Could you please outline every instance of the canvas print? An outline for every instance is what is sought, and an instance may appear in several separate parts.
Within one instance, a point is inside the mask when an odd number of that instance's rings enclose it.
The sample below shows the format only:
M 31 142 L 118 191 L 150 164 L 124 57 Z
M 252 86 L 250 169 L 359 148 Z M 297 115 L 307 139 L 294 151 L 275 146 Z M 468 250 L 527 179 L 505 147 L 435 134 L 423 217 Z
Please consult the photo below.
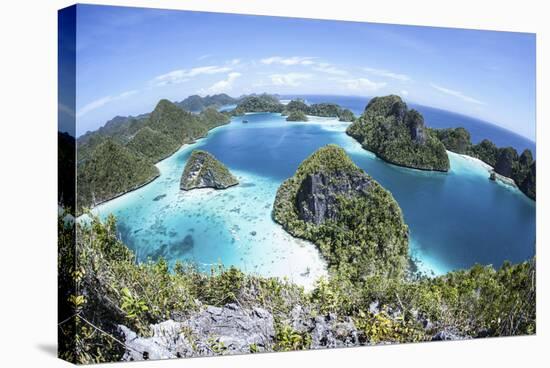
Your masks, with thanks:
M 529 335 L 536 334 L 535 245 L 536 199 L 535 34 L 522 33 L 92 5 L 76 5 L 59 11 L 59 189 L 58 193 L 59 273 L 59 357 L 78 364 L 164 359 Z

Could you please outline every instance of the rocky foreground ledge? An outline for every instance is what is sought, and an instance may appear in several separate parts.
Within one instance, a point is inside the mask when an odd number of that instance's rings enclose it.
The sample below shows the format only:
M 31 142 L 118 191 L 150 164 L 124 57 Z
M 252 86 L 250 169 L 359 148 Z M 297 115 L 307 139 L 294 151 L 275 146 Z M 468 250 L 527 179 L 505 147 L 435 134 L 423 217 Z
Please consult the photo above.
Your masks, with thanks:
M 184 190 L 191 190 L 197 188 L 205 188 L 224 189 L 238 184 L 237 178 L 219 161 L 211 154 L 205 151 L 199 150 L 194 150 L 188 160 L 181 178 L 180 188 Z
M 274 351 L 276 344 L 276 331 L 274 319 L 271 313 L 262 308 L 245 309 L 231 302 L 223 307 L 209 306 L 204 310 L 180 322 L 169 320 L 151 326 L 152 337 L 140 337 L 133 331 L 123 325 L 119 327 L 125 341 L 126 351 L 122 359 L 128 361 L 154 359 L 238 354 Z M 313 318 L 298 304 L 291 312 L 288 324 L 296 334 L 309 334 L 311 341 L 310 349 L 359 346 L 359 333 L 351 318 L 339 319 L 336 315 L 318 316 Z
M 122 361 L 152 360 L 189 357 L 223 355 L 265 352 L 273 352 L 277 342 L 275 320 L 271 313 L 264 309 L 257 307 L 250 309 L 243 308 L 236 304 L 231 303 L 222 307 L 208 306 L 202 311 L 182 321 L 169 320 L 150 326 L 151 337 L 142 337 L 124 325 L 118 327 L 124 339 L 125 351 Z M 296 305 L 291 312 L 287 324 L 295 334 L 303 334 L 311 337 L 309 349 L 338 348 L 368 345 L 360 337 L 362 333 L 356 326 L 350 317 L 339 318 L 335 313 L 313 317 L 303 306 Z M 442 329 L 433 333 L 431 341 L 468 339 L 452 329 Z M 428 320 L 420 321 L 428 331 L 434 327 Z M 370 308 L 373 313 L 379 313 L 378 304 L 374 302 Z M 397 310 L 395 318 L 399 318 L 400 314 Z

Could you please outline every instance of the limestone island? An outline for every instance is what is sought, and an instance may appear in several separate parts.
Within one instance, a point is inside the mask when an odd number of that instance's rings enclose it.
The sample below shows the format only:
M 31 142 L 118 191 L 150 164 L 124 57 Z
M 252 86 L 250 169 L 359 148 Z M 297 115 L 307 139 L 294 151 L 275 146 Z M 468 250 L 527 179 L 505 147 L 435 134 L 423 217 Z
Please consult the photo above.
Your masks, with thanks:
M 194 150 L 188 160 L 184 169 L 181 179 L 180 188 L 184 190 L 190 190 L 198 188 L 205 188 L 224 189 L 238 184 L 237 178 L 219 161 L 211 154 L 205 151 L 199 150 Z
M 83 208 L 92 207 L 140 187 L 152 181 L 160 175 L 157 168 L 154 164 L 176 152 L 184 144 L 189 144 L 208 134 L 209 130 L 230 122 L 230 117 L 212 107 L 206 107 L 199 113 L 192 113 L 183 109 L 175 103 L 162 98 L 152 112 L 136 116 L 117 116 L 95 131 L 86 133 L 77 139 L 78 161 L 77 159 L 78 203 L 77 213 L 82 213 Z M 210 96 L 207 102 L 211 104 L 215 101 L 224 101 L 224 95 Z
M 367 275 L 380 274 L 395 276 L 402 275 L 406 268 L 408 257 L 408 227 L 404 222 L 401 209 L 391 194 L 353 162 L 341 147 L 335 145 L 328 145 L 321 148 L 301 163 L 294 176 L 288 179 L 279 187 L 275 200 L 273 214 L 274 220 L 292 235 L 309 240 L 316 244 L 333 271 L 345 272 L 347 277 L 355 281 Z
M 301 111 L 292 111 L 288 116 L 286 119 L 286 121 L 308 121 L 308 118 L 306 114 Z
M 483 139 L 480 143 L 472 144 L 470 133 L 463 127 L 456 128 L 434 129 L 430 129 L 431 134 L 436 135 L 444 145 L 447 150 L 479 159 L 491 167 L 489 179 L 495 181 L 499 181 L 505 184 L 515 186 L 527 196 L 536 201 L 536 162 L 530 149 L 526 149 L 520 154 L 512 147 L 498 147 L 491 141 L 487 139 Z
M 347 108 L 343 108 L 337 104 L 325 102 L 308 105 L 303 99 L 294 99 L 285 105 L 281 103 L 277 95 L 264 94 L 258 95 L 251 95 L 243 97 L 239 102 L 234 110 L 230 113 L 235 116 L 239 116 L 248 113 L 266 112 L 267 113 L 279 113 L 283 116 L 288 116 L 287 121 L 307 121 L 307 119 L 292 120 L 302 118 L 307 115 L 319 117 L 327 117 L 336 118 L 340 121 L 345 122 L 352 122 L 355 118 L 353 112 Z
M 386 161 L 400 166 L 424 170 L 443 171 L 449 171 L 450 165 L 445 147 L 436 135 L 430 133 L 424 124 L 423 116 L 417 111 L 413 109 L 409 109 L 399 96 L 390 95 L 382 97 L 376 97 L 370 100 L 362 116 L 352 123 L 348 128 L 346 132 L 360 143 L 366 149 L 374 153 L 379 157 Z

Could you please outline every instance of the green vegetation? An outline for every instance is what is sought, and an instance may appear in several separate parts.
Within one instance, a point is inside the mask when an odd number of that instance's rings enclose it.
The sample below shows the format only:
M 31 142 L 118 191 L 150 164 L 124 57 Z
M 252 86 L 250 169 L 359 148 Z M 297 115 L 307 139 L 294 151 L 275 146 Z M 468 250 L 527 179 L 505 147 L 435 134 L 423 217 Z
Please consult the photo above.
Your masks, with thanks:
M 278 98 L 274 96 L 266 94 L 260 95 L 254 95 L 248 96 L 242 99 L 237 106 L 233 111 L 233 115 L 242 115 L 246 113 L 255 112 L 265 112 L 282 113 L 285 106 L 280 103 Z
M 343 151 L 335 146 L 327 146 L 312 155 L 301 164 L 294 176 L 283 183 L 278 191 L 274 207 L 274 219 L 292 234 L 316 243 L 330 266 L 331 278 L 327 281 L 321 280 L 311 295 L 313 302 L 318 303 L 320 314 L 331 313 L 353 317 L 355 324 L 364 334 L 362 338 L 370 342 L 391 342 L 422 341 L 430 338 L 430 329 L 426 326 L 432 323 L 447 331 L 453 331 L 465 337 L 497 336 L 535 333 L 535 271 L 534 260 L 513 266 L 506 262 L 497 272 L 491 267 L 475 266 L 469 270 L 453 272 L 435 279 L 413 274 L 403 278 L 403 261 L 407 254 L 408 239 L 406 226 L 403 221 L 400 208 L 387 191 L 370 178 L 366 191 L 357 178 L 343 182 L 343 178 L 360 171 Z M 342 190 L 336 197 L 337 201 L 331 204 L 322 190 L 313 191 L 313 197 L 322 198 L 331 205 L 325 208 L 322 201 L 316 201 L 313 207 L 322 209 L 325 215 L 334 207 L 337 213 L 320 224 L 308 222 L 308 213 L 301 209 L 304 196 L 300 197 L 300 191 L 314 183 L 322 183 L 321 187 L 328 186 L 331 192 L 336 188 L 344 188 L 351 182 L 355 191 L 364 195 L 351 196 Z M 370 306 L 374 301 L 378 306 L 374 312 Z
M 207 108 L 212 108 L 216 110 L 221 107 L 227 105 L 236 104 L 239 100 L 229 96 L 223 93 L 222 94 L 210 95 L 203 97 L 197 95 L 193 95 L 188 97 L 180 102 L 176 103 L 177 106 L 187 111 L 196 112 L 201 112 Z
M 180 188 L 186 190 L 190 190 L 196 188 L 207 188 L 224 189 L 238 184 L 238 180 L 230 172 L 226 167 L 211 154 L 205 151 L 199 150 L 194 150 L 188 160 L 182 174 Z
M 289 102 L 285 107 L 286 112 L 291 113 L 289 112 L 295 111 L 299 111 L 304 113 L 307 114 L 309 110 L 309 106 L 305 103 L 303 99 L 294 99 Z
M 286 119 L 286 121 L 308 121 L 307 115 L 300 111 L 291 111 Z
M 78 210 L 81 211 L 83 207 L 90 207 L 143 185 L 158 176 L 158 171 L 153 164 L 176 152 L 183 144 L 190 143 L 207 134 L 208 130 L 229 122 L 229 116 L 219 112 L 213 108 L 206 108 L 199 115 L 183 110 L 168 100 L 161 100 L 151 114 L 143 115 L 140 119 L 117 117 L 95 132 L 91 132 L 78 139 L 77 146 L 78 165 L 77 170 L 78 192 Z
M 291 326 L 287 325 L 278 325 L 276 329 L 276 337 L 277 343 L 275 347 L 275 351 L 286 351 L 305 350 L 310 348 L 311 341 L 311 337 L 308 333 L 295 331 Z
M 270 312 L 275 319 L 276 335 L 268 351 L 307 349 L 312 342 L 308 333 L 297 331 L 289 325 L 292 309 L 299 304 L 305 312 L 304 320 L 331 315 L 339 319 L 351 318 L 358 330 L 360 344 L 427 341 L 440 331 L 449 331 L 463 337 L 504 336 L 536 333 L 535 308 L 535 260 L 515 265 L 505 264 L 497 271 L 491 267 L 475 266 L 468 270 L 453 272 L 440 277 L 415 279 L 391 278 L 377 274 L 364 277 L 360 284 L 352 285 L 342 272 L 334 273 L 330 279 L 320 279 L 313 291 L 306 294 L 302 288 L 275 278 L 266 278 L 246 275 L 234 268 L 213 267 L 210 274 L 199 273 L 192 265 L 178 263 L 171 272 L 164 259 L 137 264 L 134 255 L 117 237 L 116 222 L 112 216 L 103 222 L 91 215 L 89 223 L 74 227 L 65 225 L 62 215 L 59 219 L 59 278 L 60 292 L 59 353 L 61 357 L 75 363 L 96 363 L 120 360 L 124 352 L 117 326 L 122 323 L 146 337 L 150 332 L 148 326 L 165 320 L 177 315 L 184 319 L 207 305 L 222 306 L 228 303 L 237 303 L 245 308 L 261 307 Z M 225 350 L 212 335 L 212 347 L 217 346 L 214 353 L 223 354 Z M 258 347 L 250 346 L 250 352 L 256 351 Z
M 194 114 L 181 109 L 171 102 L 164 99 L 159 102 L 154 110 L 150 115 L 148 124 L 147 125 L 153 129 L 170 137 L 181 144 L 193 142 L 196 139 L 205 136 L 208 130 L 198 116 Z
M 486 140 L 477 145 L 471 145 L 470 155 L 478 158 L 492 166 L 497 174 L 513 179 L 520 190 L 530 198 L 536 200 L 536 161 L 534 161 L 531 151 L 527 149 L 523 151 L 521 155 L 518 155 L 517 151 L 512 147 L 497 148 L 491 143 Z
M 305 160 L 299 167 L 294 176 L 287 180 L 280 186 L 275 199 L 273 214 L 274 219 L 293 235 L 309 240 L 316 244 L 333 271 L 346 276 L 352 283 L 357 283 L 367 275 L 381 273 L 391 276 L 401 276 L 404 272 L 408 255 L 408 229 L 403 220 L 401 210 L 391 194 L 352 162 L 343 149 L 334 145 L 329 145 L 320 149 Z M 320 211 L 323 218 L 316 217 L 308 212 L 313 210 Z M 315 181 L 324 183 L 314 186 Z
M 146 121 L 147 113 L 136 117 L 131 116 L 127 117 L 118 116 L 110 120 L 103 126 L 93 132 L 88 132 L 77 139 L 78 153 L 78 162 L 81 163 L 91 156 L 95 148 L 109 138 L 121 144 L 127 144 L 133 135 L 143 127 Z
M 449 160 L 443 143 L 435 135 L 427 133 L 422 115 L 414 110 L 408 110 L 407 106 L 399 96 L 391 95 L 383 97 L 374 97 L 368 104 L 363 115 L 348 127 L 347 134 L 355 138 L 366 149 L 371 151 L 384 160 L 397 165 L 424 170 L 449 171 Z
M 216 109 L 212 107 L 208 107 L 202 111 L 199 115 L 201 121 L 208 130 L 212 129 L 221 125 L 226 124 L 230 122 L 230 117 L 228 114 L 220 112 Z
M 354 117 L 353 113 L 348 109 L 342 109 L 339 105 L 331 103 L 324 103 L 308 105 L 301 99 L 296 99 L 289 102 L 284 108 L 284 114 L 289 115 L 293 113 L 302 113 L 307 115 L 323 117 L 332 117 L 339 118 L 340 121 L 353 121 Z
M 318 104 L 313 104 L 308 107 L 308 111 L 310 115 L 318 116 L 323 117 L 338 117 L 341 109 L 338 104 L 328 103 L 320 103 Z
M 455 152 L 461 154 L 468 154 L 471 147 L 471 142 L 470 133 L 466 129 L 459 127 L 461 128 L 435 129 L 431 130 L 444 145 L 447 150 Z
M 348 109 L 342 109 L 339 111 L 338 118 L 339 116 L 339 121 L 347 122 L 351 122 L 354 121 L 355 117 L 352 111 Z
M 149 334 L 149 325 L 166 320 L 177 314 L 182 318 L 200 310 L 202 305 L 223 306 L 228 303 L 237 302 L 245 308 L 261 307 L 269 311 L 279 321 L 289 314 L 295 303 L 308 303 L 302 288 L 278 279 L 249 276 L 234 268 L 213 267 L 210 274 L 201 273 L 191 264 L 177 263 L 172 272 L 164 259 L 137 264 L 134 253 L 117 239 L 116 220 L 111 216 L 104 223 L 89 213 L 90 220 L 89 224 L 78 224 L 76 230 L 76 249 L 74 228 L 63 225 L 63 218 L 59 217 L 59 266 L 60 304 L 65 312 L 60 317 L 60 357 L 76 363 L 96 363 L 120 360 L 124 351 L 117 326 L 122 323 L 143 335 Z
M 431 134 L 438 137 L 445 146 L 447 150 L 477 158 L 483 161 L 494 168 L 494 172 L 503 176 L 513 179 L 520 190 L 530 198 L 536 200 L 536 163 L 530 150 L 526 149 L 519 155 L 513 147 L 506 147 L 498 148 L 491 140 L 485 139 L 477 144 L 472 144 L 469 133 L 465 128 L 460 128 L 436 129 L 429 130 Z M 496 175 L 492 174 L 491 177 L 496 179 Z
M 78 208 L 92 205 L 96 205 L 140 186 L 156 178 L 159 174 L 158 169 L 145 157 L 134 152 L 111 139 L 107 139 L 95 149 L 91 157 L 78 166 L 77 175 L 77 204 Z
M 128 144 L 127 147 L 135 152 L 139 155 L 140 153 L 146 157 L 152 162 L 157 162 L 165 158 L 175 152 L 179 148 L 179 144 L 171 137 L 152 129 L 148 126 L 143 127 L 145 128 L 140 129 Z
M 281 104 L 278 98 L 274 96 L 266 94 L 249 96 L 242 99 L 233 111 L 233 115 L 241 115 L 250 112 L 263 112 L 280 113 L 284 115 L 291 115 L 294 117 L 307 115 L 323 117 L 332 117 L 339 118 L 340 121 L 353 121 L 354 116 L 350 109 L 342 109 L 339 105 L 331 103 L 324 103 L 308 105 L 301 99 L 296 99 L 291 101 L 286 105 Z M 307 121 L 301 118 L 299 121 Z M 287 120 L 290 121 L 297 121 L 299 120 Z
M 494 143 L 487 139 L 485 139 L 477 145 L 471 145 L 470 152 L 472 156 L 478 158 L 493 167 L 494 167 L 496 163 L 496 159 L 498 155 L 498 148 Z
M 534 161 L 530 166 L 528 171 L 526 172 L 524 180 L 521 183 L 519 187 L 522 192 L 526 194 L 530 198 L 534 200 L 536 199 L 536 165 Z
M 195 265 L 178 262 L 172 267 L 161 257 L 138 263 L 135 255 L 118 237 L 116 220 L 112 215 L 103 221 L 87 211 L 87 220 L 71 225 L 62 213 L 58 218 L 59 356 L 74 363 L 96 363 L 120 360 L 126 350 L 118 326 L 123 324 L 144 337 L 151 334 L 150 325 L 171 319 L 185 320 L 208 306 L 223 306 L 231 302 L 245 309 L 262 308 L 274 317 L 275 335 L 262 349 L 253 343 L 249 352 L 309 349 L 314 343 L 312 332 L 293 324 L 297 305 L 302 312 L 301 322 L 309 323 L 318 318 L 354 324 L 359 344 L 430 341 L 443 332 L 455 338 L 522 335 L 536 333 L 536 283 L 535 260 L 513 265 L 506 263 L 499 269 L 481 265 L 433 278 L 407 272 L 408 252 L 408 229 L 399 206 L 391 194 L 356 165 L 339 146 L 329 145 L 320 149 L 301 163 L 295 174 L 281 185 L 275 199 L 273 218 L 293 235 L 314 242 L 329 265 L 329 279 L 321 278 L 310 293 L 286 280 L 247 275 L 235 268 L 212 267 L 209 274 L 200 272 Z M 210 108 L 197 115 L 183 110 L 163 99 L 151 114 L 140 119 L 121 120 L 110 126 L 114 136 L 91 133 L 81 142 L 86 152 L 78 167 L 78 204 L 95 204 L 147 182 L 159 174 L 153 163 L 185 143 L 205 135 L 209 129 L 227 122 L 228 116 Z M 379 138 L 401 142 L 402 148 L 386 140 L 377 147 L 382 153 L 407 164 L 442 169 L 445 163 L 439 152 L 444 145 L 492 160 L 495 167 L 527 183 L 524 192 L 532 191 L 534 198 L 535 164 L 531 152 L 526 150 L 520 156 L 511 148 L 498 149 L 488 141 L 468 147 L 466 130 L 438 132 L 425 129 L 420 113 L 408 109 L 396 95 L 372 100 L 362 117 L 351 125 L 347 131 L 366 147 Z M 181 180 L 190 179 L 191 186 L 234 179 L 227 169 L 207 152 L 195 150 L 188 161 Z M 225 355 L 229 348 L 216 336 L 209 336 L 208 347 L 212 354 Z M 253 95 L 244 107 L 262 109 L 274 101 Z M 289 114 L 302 113 L 303 102 L 291 101 Z M 319 104 L 318 113 L 331 113 L 331 104 Z

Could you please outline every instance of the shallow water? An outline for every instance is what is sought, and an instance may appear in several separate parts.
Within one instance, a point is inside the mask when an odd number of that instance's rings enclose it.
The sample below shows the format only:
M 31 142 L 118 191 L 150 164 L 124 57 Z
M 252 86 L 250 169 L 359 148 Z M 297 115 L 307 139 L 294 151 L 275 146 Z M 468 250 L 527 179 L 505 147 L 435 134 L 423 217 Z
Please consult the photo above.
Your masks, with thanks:
M 137 254 L 140 260 L 162 256 L 173 262 L 178 259 L 195 262 L 205 270 L 218 263 L 237 266 L 246 272 L 269 276 L 286 277 L 309 288 L 316 278 L 326 273 L 325 265 L 313 244 L 293 238 L 271 219 L 272 206 L 276 191 L 281 182 L 292 175 L 303 160 L 321 146 L 332 143 L 342 146 L 356 163 L 394 194 L 402 209 L 411 234 L 410 253 L 421 269 L 438 274 L 480 263 L 498 266 L 505 260 L 519 262 L 533 256 L 535 251 L 535 203 L 516 189 L 489 181 L 486 167 L 473 160 L 450 152 L 451 168 L 450 173 L 432 173 L 402 168 L 387 164 L 361 148 L 359 144 L 344 133 L 347 124 L 324 118 L 311 118 L 309 122 L 287 122 L 279 114 L 248 114 L 244 124 L 241 117 L 234 118 L 230 124 L 215 129 L 205 138 L 190 146 L 182 147 L 177 153 L 157 164 L 162 175 L 149 185 L 99 206 L 94 211 L 102 216 L 113 213 L 118 217 L 121 236 Z M 239 178 L 240 184 L 222 191 L 204 189 L 185 192 L 179 189 L 180 176 L 191 151 L 198 148 L 209 151 L 221 161 Z

